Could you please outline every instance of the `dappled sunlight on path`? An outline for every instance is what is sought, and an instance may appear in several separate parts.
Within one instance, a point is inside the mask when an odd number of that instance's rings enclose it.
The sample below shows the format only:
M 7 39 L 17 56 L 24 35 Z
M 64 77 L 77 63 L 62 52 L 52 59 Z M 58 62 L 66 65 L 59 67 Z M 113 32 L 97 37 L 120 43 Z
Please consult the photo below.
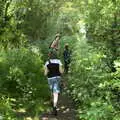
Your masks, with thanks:
M 75 110 L 72 102 L 70 101 L 72 100 L 65 95 L 61 95 L 63 96 L 60 96 L 60 99 L 57 111 L 58 111 L 58 115 L 56 116 L 52 115 L 52 113 L 45 113 L 42 118 L 42 120 L 76 120 L 75 117 Z
M 15 110 L 14 111 L 16 115 L 19 120 L 77 120 L 76 116 L 76 112 L 74 104 L 70 96 L 69 97 L 69 92 L 67 91 L 69 91 L 66 86 L 68 85 L 65 85 L 63 90 L 62 91 L 62 92 L 59 97 L 58 105 L 57 112 L 58 110 L 58 115 L 56 116 L 53 115 L 52 110 L 52 105 L 51 108 L 47 110 L 49 112 L 41 113 L 43 114 L 38 113 L 35 115 L 32 114 L 31 111 L 28 110 L 24 108 L 22 108 Z M 49 101 L 45 101 L 44 104 L 44 105 L 48 105 L 50 104 Z M 66 82 L 65 84 L 67 84 Z M 32 108 L 31 109 L 32 111 Z
M 66 92 L 66 90 L 64 89 L 62 94 L 61 94 L 59 98 L 58 107 L 57 112 L 58 110 L 58 115 L 56 116 L 52 115 L 52 113 L 45 113 L 43 116 L 42 114 L 41 120 L 77 120 L 75 114 L 76 116 L 76 112 L 75 107 L 72 100 L 68 95 Z

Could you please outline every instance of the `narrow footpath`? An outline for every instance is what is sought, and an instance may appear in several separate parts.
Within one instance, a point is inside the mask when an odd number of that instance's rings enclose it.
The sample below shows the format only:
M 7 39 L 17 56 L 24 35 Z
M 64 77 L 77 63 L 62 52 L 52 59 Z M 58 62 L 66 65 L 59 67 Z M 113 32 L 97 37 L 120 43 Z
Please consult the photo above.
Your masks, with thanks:
M 41 118 L 41 120 L 77 120 L 76 115 L 76 110 L 73 102 L 67 91 L 68 91 L 67 88 L 67 83 L 66 82 L 68 81 L 65 79 L 67 79 L 65 76 L 64 81 L 66 81 L 65 83 L 66 84 L 61 94 L 59 98 L 58 107 L 57 111 L 58 109 L 58 114 L 59 115 L 55 116 L 50 113 L 44 113 Z
M 67 77 L 64 76 L 63 80 L 65 84 L 61 93 L 59 97 L 58 106 L 58 110 L 57 108 L 58 114 L 57 116 L 54 116 L 52 113 L 52 106 L 50 111 L 49 109 L 49 112 L 40 114 L 35 117 L 36 116 L 32 116 L 31 112 L 25 110 L 24 108 L 19 111 L 15 111 L 16 115 L 18 119 L 19 120 L 79 120 L 76 117 L 76 111 L 75 106 L 72 99 L 71 98 L 68 91 L 70 91 L 67 88 Z M 47 100 L 47 104 L 49 104 L 48 102 Z

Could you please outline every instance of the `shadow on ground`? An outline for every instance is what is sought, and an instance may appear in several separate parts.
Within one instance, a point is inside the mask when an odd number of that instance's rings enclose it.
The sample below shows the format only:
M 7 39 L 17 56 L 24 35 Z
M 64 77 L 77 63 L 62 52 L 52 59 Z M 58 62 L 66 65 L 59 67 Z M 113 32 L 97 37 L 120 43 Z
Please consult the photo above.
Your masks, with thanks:
M 56 116 L 52 115 L 52 113 L 44 113 L 41 117 L 40 115 L 40 120 L 77 120 L 75 116 L 76 114 L 75 106 L 74 105 L 72 99 L 66 94 L 68 93 L 63 92 L 61 96 L 60 94 L 58 106 L 57 112 L 58 110 L 58 115 Z

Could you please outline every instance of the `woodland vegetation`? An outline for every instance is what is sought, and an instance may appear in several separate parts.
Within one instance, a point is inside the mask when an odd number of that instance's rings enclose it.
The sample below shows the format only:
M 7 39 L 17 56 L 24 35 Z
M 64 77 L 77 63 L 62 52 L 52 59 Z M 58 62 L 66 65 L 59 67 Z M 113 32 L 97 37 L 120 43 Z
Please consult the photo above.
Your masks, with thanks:
M 15 112 L 18 110 L 23 109 L 31 114 L 35 117 L 42 112 L 48 110 L 49 106 L 44 104 L 44 100 L 45 101 L 49 100 L 49 91 L 46 78 L 44 77 L 43 70 L 44 63 L 47 59 L 48 49 L 49 45 L 54 38 L 56 33 L 59 32 L 61 33 L 60 49 L 59 50 L 60 58 L 62 59 L 62 55 L 64 44 L 67 42 L 72 50 L 72 61 L 70 67 L 70 71 L 68 75 L 68 85 L 69 91 L 77 107 L 78 114 L 77 115 L 78 119 L 83 120 L 120 120 L 120 0 L 0 0 L 0 70 L 0 119 L 9 120 L 18 120 Z

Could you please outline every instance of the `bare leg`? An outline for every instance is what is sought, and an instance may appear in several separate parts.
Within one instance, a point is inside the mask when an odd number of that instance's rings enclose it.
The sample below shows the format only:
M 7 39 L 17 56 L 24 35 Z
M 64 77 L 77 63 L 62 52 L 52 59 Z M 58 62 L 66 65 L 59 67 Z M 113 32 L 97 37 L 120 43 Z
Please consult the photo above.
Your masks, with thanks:
M 58 102 L 58 93 L 56 92 L 54 93 L 53 94 L 53 107 L 56 107 Z
M 57 109 L 58 97 L 58 93 L 56 92 L 54 93 L 53 94 L 53 110 L 55 117 L 57 114 Z

